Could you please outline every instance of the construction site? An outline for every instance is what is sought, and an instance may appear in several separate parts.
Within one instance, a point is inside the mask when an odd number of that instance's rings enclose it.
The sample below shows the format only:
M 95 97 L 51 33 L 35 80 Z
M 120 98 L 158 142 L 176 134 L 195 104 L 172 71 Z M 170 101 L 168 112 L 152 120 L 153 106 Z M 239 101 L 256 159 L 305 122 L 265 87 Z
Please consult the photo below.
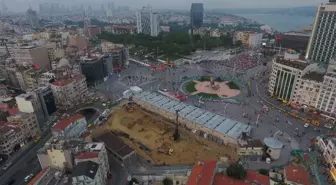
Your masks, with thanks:
M 200 160 L 215 159 L 224 163 L 230 163 L 238 160 L 237 155 L 237 149 L 235 145 L 227 144 L 218 144 L 193 133 L 180 126 L 179 121 L 178 111 L 176 111 L 176 118 L 169 120 L 158 114 L 149 112 L 133 102 L 131 100 L 121 108 L 113 112 L 106 124 L 99 128 L 100 132 L 97 130 L 92 132 L 92 134 L 96 135 L 102 132 L 111 131 L 123 140 L 128 145 L 135 150 L 137 154 L 147 161 L 154 165 L 190 165 Z

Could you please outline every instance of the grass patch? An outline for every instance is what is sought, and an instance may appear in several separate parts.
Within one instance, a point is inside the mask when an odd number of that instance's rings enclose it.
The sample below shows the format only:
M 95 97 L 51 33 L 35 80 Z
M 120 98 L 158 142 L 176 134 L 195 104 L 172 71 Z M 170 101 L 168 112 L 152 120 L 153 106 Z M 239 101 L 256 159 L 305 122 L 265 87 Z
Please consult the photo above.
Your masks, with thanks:
M 197 91 L 195 87 L 196 83 L 197 82 L 191 81 L 187 82 L 187 83 L 185 87 L 187 91 L 187 92 L 192 93 L 196 91 Z
M 239 90 L 240 89 L 238 85 L 231 81 L 227 83 L 227 84 L 230 89 L 234 89 Z
M 220 99 L 220 97 L 216 94 L 201 93 L 198 93 L 197 96 L 207 99 Z

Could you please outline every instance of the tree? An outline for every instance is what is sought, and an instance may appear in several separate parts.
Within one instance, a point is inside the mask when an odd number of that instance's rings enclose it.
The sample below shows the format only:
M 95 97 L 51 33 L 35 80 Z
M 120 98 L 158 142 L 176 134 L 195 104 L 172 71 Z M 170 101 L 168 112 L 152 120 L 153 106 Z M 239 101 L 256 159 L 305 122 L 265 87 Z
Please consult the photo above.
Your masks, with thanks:
M 242 46 L 242 41 L 241 40 L 237 40 L 235 44 L 237 47 L 238 47 Z
M 279 182 L 274 185 L 289 185 L 287 183 L 283 182 Z
M 137 179 L 133 178 L 132 177 L 131 181 L 128 182 L 128 185 L 133 185 L 133 183 L 134 183 L 138 184 L 139 182 Z
M 259 169 L 259 173 L 263 175 L 269 176 L 269 170 L 265 169 Z
M 162 180 L 163 185 L 173 185 L 173 181 L 170 179 L 166 177 L 163 181 Z
M 232 164 L 228 167 L 226 172 L 229 177 L 232 177 L 238 179 L 243 179 L 247 176 L 247 172 L 246 170 L 241 164 L 237 163 L 236 164 Z

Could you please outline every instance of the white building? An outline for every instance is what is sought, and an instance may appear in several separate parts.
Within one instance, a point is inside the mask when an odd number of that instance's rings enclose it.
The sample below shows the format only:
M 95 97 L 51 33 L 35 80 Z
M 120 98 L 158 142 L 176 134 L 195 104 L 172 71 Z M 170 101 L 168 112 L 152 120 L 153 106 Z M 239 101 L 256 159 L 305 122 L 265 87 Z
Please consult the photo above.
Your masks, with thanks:
M 263 34 L 261 33 L 251 33 L 249 36 L 249 47 L 261 47 Z
M 321 137 L 321 138 L 318 139 L 318 143 L 317 143 L 322 153 L 325 160 L 330 166 L 330 171 L 329 171 L 335 182 L 336 182 L 336 139 L 334 138 L 329 138 L 325 139 Z
M 150 6 L 146 7 L 144 7 L 140 10 L 136 12 L 136 18 L 137 22 L 136 23 L 137 27 L 137 31 L 138 35 L 140 33 L 147 34 L 152 36 L 156 36 L 159 34 L 159 30 L 158 13 L 156 13 L 152 12 L 152 10 Z
M 306 58 L 320 63 L 328 63 L 329 61 L 336 53 L 335 46 L 336 48 L 336 35 L 335 31 L 336 27 L 335 23 L 336 15 L 336 5 L 335 1 L 330 3 L 324 4 L 319 5 L 315 16 L 314 23 L 312 31 L 312 35 L 309 42 L 306 54 Z
M 308 63 L 304 61 L 300 60 L 293 60 L 287 59 L 283 56 L 277 56 L 273 61 L 268 88 L 270 95 L 282 100 L 288 101 L 291 99 L 297 85 L 297 81 L 301 78 L 302 72 L 308 65 Z

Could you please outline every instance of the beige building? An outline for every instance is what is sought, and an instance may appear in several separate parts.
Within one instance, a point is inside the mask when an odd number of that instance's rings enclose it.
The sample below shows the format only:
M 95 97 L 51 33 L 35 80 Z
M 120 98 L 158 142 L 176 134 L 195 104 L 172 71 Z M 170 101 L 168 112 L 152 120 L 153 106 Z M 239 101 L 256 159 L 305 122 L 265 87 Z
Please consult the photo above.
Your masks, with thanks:
M 19 123 L 19 125 L 22 125 L 23 132 L 26 138 L 31 137 L 35 137 L 39 136 L 41 131 L 40 130 L 38 122 L 35 114 L 33 113 L 24 113 L 20 112 L 20 113 L 15 114 L 8 117 L 7 118 L 8 121 L 11 122 Z
M 104 143 L 100 142 L 86 142 L 83 140 L 78 138 L 68 139 L 56 138 L 58 137 L 52 137 L 45 145 L 45 146 L 38 151 L 37 155 L 42 169 L 43 169 L 49 166 L 53 168 L 63 169 L 67 168 L 72 170 L 76 164 L 80 162 L 86 161 L 90 161 L 97 162 L 100 166 L 101 170 L 106 178 L 109 171 L 109 166 L 107 154 Z
M 76 74 L 71 77 L 56 81 L 51 84 L 51 88 L 55 98 L 56 104 L 64 106 L 71 106 L 82 101 L 86 100 L 86 99 L 88 95 L 88 91 L 85 76 L 81 74 Z
M 241 156 L 261 156 L 263 155 L 263 151 L 264 145 L 261 140 L 253 140 L 249 142 L 248 142 L 244 145 L 240 146 L 240 147 L 238 151 L 238 155 Z
M 16 124 L 6 123 L 5 124 L 0 126 L 0 154 L 9 155 L 15 154 L 14 153 L 14 149 L 16 148 L 16 149 L 20 148 L 20 145 L 22 145 L 26 139 L 24 134 L 21 129 L 22 128 L 17 127 Z
M 48 49 L 44 47 L 30 46 L 20 46 L 22 47 L 14 48 L 13 51 L 14 57 L 16 64 L 25 66 L 32 65 L 37 65 L 42 69 L 48 70 L 51 69 L 51 64 L 48 57 Z

